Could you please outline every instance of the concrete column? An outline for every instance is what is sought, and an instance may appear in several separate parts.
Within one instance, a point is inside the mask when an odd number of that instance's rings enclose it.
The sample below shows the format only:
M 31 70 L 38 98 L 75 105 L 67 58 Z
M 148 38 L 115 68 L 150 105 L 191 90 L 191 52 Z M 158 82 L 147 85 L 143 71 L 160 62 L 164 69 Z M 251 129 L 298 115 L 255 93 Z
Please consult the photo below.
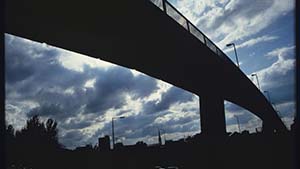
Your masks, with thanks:
M 201 95 L 201 98 L 199 99 L 200 103 L 200 110 L 201 126 L 201 130 L 202 134 L 204 134 L 214 136 L 222 136 L 226 134 L 226 124 L 225 119 L 224 104 L 224 100 L 223 98 L 219 96 L 209 95 Z

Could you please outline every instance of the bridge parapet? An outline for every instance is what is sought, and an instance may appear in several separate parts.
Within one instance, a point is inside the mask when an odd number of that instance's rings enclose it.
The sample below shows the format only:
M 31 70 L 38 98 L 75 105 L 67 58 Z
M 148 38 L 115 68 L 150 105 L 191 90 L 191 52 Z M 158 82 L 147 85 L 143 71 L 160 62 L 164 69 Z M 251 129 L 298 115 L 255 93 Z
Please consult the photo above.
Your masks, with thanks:
M 190 33 L 204 44 L 211 50 L 216 54 L 222 59 L 225 61 L 230 62 L 231 62 L 234 64 L 224 52 L 216 45 L 202 32 L 191 22 L 181 13 L 171 4 L 166 0 L 150 0 L 150 1 L 174 20 L 183 27 Z
M 211 133 L 225 133 L 224 113 L 223 100 L 227 100 L 240 106 L 250 111 L 266 122 L 263 128 L 276 129 L 285 129 L 284 125 L 266 98 L 244 73 L 211 41 L 168 2 L 160 0 L 154 2 L 160 2 L 159 9 L 150 0 L 101 1 L 91 1 L 87 2 L 75 1 L 70 2 L 55 0 L 48 1 L 30 0 L 7 0 L 5 14 L 5 32 L 15 35 L 80 53 L 142 72 L 155 78 L 159 79 L 196 94 L 202 99 L 200 114 L 201 118 L 202 132 Z

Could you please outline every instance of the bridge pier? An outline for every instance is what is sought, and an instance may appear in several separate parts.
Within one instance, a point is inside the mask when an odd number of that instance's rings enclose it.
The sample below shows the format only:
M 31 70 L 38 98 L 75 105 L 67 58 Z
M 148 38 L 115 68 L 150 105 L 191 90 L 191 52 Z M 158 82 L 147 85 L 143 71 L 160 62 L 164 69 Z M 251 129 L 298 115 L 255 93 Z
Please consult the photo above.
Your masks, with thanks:
M 201 129 L 201 133 L 205 135 L 220 136 L 224 136 L 226 133 L 225 110 L 224 112 L 224 100 L 222 97 L 214 95 L 201 95 L 201 98 L 199 99 L 200 103 L 200 109 Z

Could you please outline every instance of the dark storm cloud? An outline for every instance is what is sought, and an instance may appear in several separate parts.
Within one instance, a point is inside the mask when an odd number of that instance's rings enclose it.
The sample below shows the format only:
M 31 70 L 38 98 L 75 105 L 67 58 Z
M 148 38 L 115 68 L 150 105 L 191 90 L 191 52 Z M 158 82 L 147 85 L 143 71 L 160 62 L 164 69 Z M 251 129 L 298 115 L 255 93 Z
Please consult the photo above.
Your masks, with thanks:
M 58 114 L 61 114 L 62 112 L 62 111 L 59 105 L 51 104 L 50 105 L 46 105 L 34 108 L 29 112 L 28 111 L 27 115 L 29 118 L 35 116 L 33 115 L 46 116 L 54 116 Z
M 21 82 L 21 81 L 26 79 L 35 74 L 39 69 L 40 68 L 43 68 L 43 61 L 44 57 L 41 57 L 41 53 L 43 53 L 43 55 L 47 56 L 47 61 L 50 62 L 56 59 L 56 57 L 58 53 L 56 50 L 52 49 L 38 48 L 36 44 L 30 43 L 28 43 L 28 42 L 15 37 L 5 35 L 5 56 L 6 56 L 5 60 L 5 64 L 6 82 L 11 84 L 12 83 Z M 38 69 L 37 66 L 39 67 Z
M 185 107 L 181 110 L 184 112 L 199 112 L 199 108 L 189 107 Z
M 157 125 L 165 125 L 153 123 L 157 118 L 173 112 L 168 111 L 169 107 L 176 103 L 185 103 L 193 100 L 194 96 L 188 92 L 176 87 L 172 87 L 162 94 L 160 102 L 153 101 L 147 102 L 142 98 L 147 97 L 158 89 L 156 80 L 143 74 L 134 76 L 130 70 L 122 67 L 111 67 L 106 69 L 94 68 L 84 64 L 82 72 L 76 71 L 63 66 L 59 59 L 63 53 L 55 48 L 45 46 L 16 38 L 8 42 L 6 48 L 6 86 L 7 102 L 13 105 L 18 102 L 28 100 L 37 103 L 38 107 L 32 108 L 26 113 L 27 118 L 37 114 L 45 118 L 51 118 L 57 120 L 60 133 L 67 133 L 61 136 L 60 141 L 68 147 L 72 147 L 85 144 L 89 141 L 94 143 L 100 135 L 106 135 L 111 133 L 111 123 L 107 122 L 102 129 L 95 132 L 91 138 L 78 129 L 85 129 L 96 123 L 104 122 L 102 117 L 108 109 L 115 109 L 118 115 L 122 115 L 133 111 L 129 109 L 119 111 L 118 109 L 127 104 L 126 99 L 126 95 L 130 95 L 133 100 L 141 99 L 143 105 L 143 109 L 139 114 L 122 119 L 116 121 L 115 131 L 117 136 L 135 139 L 147 136 L 157 136 Z M 178 132 L 177 128 L 181 131 L 189 130 L 191 127 L 185 127 L 193 118 L 188 116 L 175 120 L 171 119 L 165 123 L 169 127 L 174 127 L 169 132 Z M 95 79 L 94 87 L 84 87 L 87 81 Z M 131 129 L 132 133 L 123 133 Z M 184 112 L 193 111 L 189 109 L 185 109 Z
M 15 37 L 11 42 L 12 36 L 6 36 L 7 40 L 6 50 L 6 90 L 8 94 L 15 92 L 21 94 L 15 100 L 29 99 L 37 101 L 43 108 L 44 110 L 50 107 L 47 105 L 60 105 L 62 111 L 66 112 L 70 115 L 78 110 L 82 105 L 87 104 L 86 113 L 93 112 L 103 112 L 108 109 L 113 108 L 117 109 L 126 104 L 124 93 L 126 92 L 132 95 L 135 99 L 148 96 L 157 89 L 156 80 L 152 78 L 142 75 L 134 76 L 128 68 L 116 67 L 106 70 L 98 68 L 92 68 L 87 65 L 84 66 L 84 72 L 79 72 L 65 68 L 57 61 L 60 54 L 57 49 L 50 47 L 46 47 L 41 44 L 29 42 L 25 40 Z M 92 78 L 96 78 L 95 88 L 83 90 L 84 83 Z M 70 88 L 73 92 L 70 94 L 63 93 Z
M 63 143 L 69 147 L 70 147 L 74 148 L 84 144 L 84 141 L 86 136 L 82 134 L 83 133 L 78 130 L 74 130 L 67 132 L 63 137 L 59 138 L 59 141 Z
M 169 108 L 172 104 L 179 103 L 184 103 L 193 100 L 194 96 L 193 94 L 186 91 L 180 88 L 173 86 L 172 87 L 168 89 L 165 93 L 162 94 L 161 99 L 157 104 L 157 101 L 150 101 L 144 104 L 143 111 L 147 114 L 155 113 L 169 109 Z
M 143 110 L 138 115 L 132 116 L 127 117 L 123 119 L 117 120 L 115 127 L 115 132 L 127 138 L 132 139 L 137 139 L 141 137 L 149 136 L 153 136 L 157 135 L 157 129 L 158 125 L 171 126 L 169 127 L 177 125 L 167 132 L 174 132 L 185 131 L 183 132 L 191 131 L 191 127 L 182 127 L 181 125 L 188 123 L 195 119 L 199 118 L 198 114 L 195 114 L 195 116 L 187 116 L 175 119 L 172 119 L 161 124 L 155 124 L 154 121 L 159 117 L 161 117 L 167 114 L 173 114 L 173 112 L 168 111 L 169 107 L 173 104 L 178 103 L 183 103 L 188 102 L 193 100 L 194 95 L 182 89 L 176 87 L 172 87 L 162 94 L 161 101 L 157 103 L 154 101 L 148 101 L 143 104 Z M 103 129 L 97 131 L 93 137 L 96 137 L 100 135 L 106 135 L 103 133 L 110 133 L 111 129 L 111 124 L 107 122 Z M 125 130 L 130 130 L 134 132 L 124 134 Z M 199 128 L 195 129 L 194 125 L 192 130 L 199 130 Z M 186 109 L 187 112 L 190 109 Z
M 29 118 L 35 115 L 38 115 L 42 117 L 50 118 L 54 119 L 59 122 L 59 123 L 58 127 L 62 129 L 67 129 L 65 130 L 72 129 L 82 129 L 86 127 L 88 127 L 94 122 L 87 118 L 83 118 L 82 120 L 75 119 L 71 117 L 73 117 L 72 114 L 68 113 L 66 113 L 66 106 L 64 106 L 57 104 L 45 104 L 38 107 L 34 108 L 26 114 L 28 118 Z
M 93 121 L 83 120 L 80 121 L 76 119 L 71 119 L 70 122 L 66 123 L 66 122 L 60 125 L 62 127 L 65 129 L 82 129 L 88 127 L 93 124 Z
M 167 133 L 175 133 L 188 132 L 199 131 L 199 124 L 197 120 L 197 122 L 195 121 L 190 121 L 190 122 L 182 124 L 178 124 L 169 126 L 166 126 L 164 130 L 166 130 Z
M 140 75 L 136 77 L 135 76 L 134 81 L 137 82 L 132 85 L 134 86 L 131 86 L 133 92 L 132 93 L 133 99 L 141 98 L 146 97 L 153 93 L 154 91 L 158 89 L 156 80 L 153 78 L 148 76 L 142 75 Z
M 115 123 L 115 133 L 118 135 L 124 135 L 124 131 L 129 130 L 133 131 L 134 132 L 125 135 L 127 139 L 128 138 L 137 138 L 142 137 L 149 134 L 152 132 L 151 129 L 156 127 L 153 124 L 158 115 L 142 115 L 141 113 L 139 114 L 134 116 L 130 116 L 123 119 L 116 120 Z M 92 137 L 96 137 L 100 135 L 110 134 L 111 132 L 111 123 L 106 123 L 104 127 L 95 132 L 94 136 Z
M 96 93 L 89 100 L 87 106 L 87 112 L 102 112 L 107 110 L 111 108 L 118 109 L 127 103 L 126 102 L 124 93 L 129 93 L 134 99 L 146 97 L 158 89 L 156 80 L 150 77 L 147 77 L 143 75 L 134 76 L 129 69 L 121 67 L 114 67 L 102 72 L 102 74 L 97 77 L 95 84 L 95 88 L 93 92 Z
M 158 89 L 156 80 L 150 77 L 143 75 L 134 76 L 129 69 L 121 67 L 112 67 L 107 69 L 93 68 L 85 64 L 82 72 L 75 71 L 64 67 L 58 59 L 62 53 L 58 49 L 31 42 L 26 40 L 8 35 L 6 35 L 6 44 L 5 48 L 6 64 L 5 72 L 6 78 L 6 102 L 16 106 L 18 102 L 29 100 L 37 103 L 38 106 L 26 112 L 26 116 L 30 117 L 37 114 L 46 118 L 52 118 L 58 121 L 60 130 L 69 134 L 64 135 L 61 139 L 65 145 L 70 146 L 77 144 L 79 140 L 83 140 L 83 134 L 79 131 L 67 132 L 71 130 L 88 127 L 96 122 L 95 120 L 90 118 L 93 114 L 100 116 L 104 114 L 106 110 L 113 108 L 117 109 L 126 104 L 125 94 L 129 94 L 134 99 L 145 98 Z M 137 117 L 136 121 L 144 121 L 138 127 L 143 128 L 144 124 L 153 122 L 154 118 L 141 117 Z M 85 83 L 92 79 L 96 79 L 94 88 L 84 88 Z M 83 113 L 81 118 L 73 118 L 79 113 Z
M 162 98 L 160 103 L 162 107 L 165 107 L 165 105 L 170 105 L 174 103 L 182 103 L 190 101 L 194 100 L 193 99 L 194 95 L 192 95 L 192 93 L 186 91 L 180 88 L 173 86 L 167 91 L 167 92 L 162 94 Z
M 233 114 L 235 114 L 240 112 L 244 110 L 245 110 L 245 109 L 233 103 L 226 101 L 229 103 L 225 104 L 225 112 L 235 113 Z
M 138 139 L 142 137 L 148 136 L 152 137 L 153 136 L 157 136 L 158 128 L 164 129 L 165 132 L 168 133 L 184 132 L 199 131 L 200 124 L 199 121 L 199 114 L 192 115 L 180 117 L 174 117 L 164 122 L 160 123 L 155 123 L 155 120 L 158 118 L 168 114 L 174 114 L 174 112 L 168 111 L 164 111 L 154 114 L 145 114 L 139 113 L 138 115 L 126 117 L 127 118 L 116 120 L 115 123 L 115 135 L 118 137 L 124 137 L 127 139 Z M 93 137 L 98 137 L 102 135 L 111 135 L 111 123 L 107 123 L 103 128 L 96 131 Z M 133 132 L 127 133 L 125 132 L 129 130 Z
M 241 124 L 245 124 L 249 122 L 251 119 L 252 121 L 254 114 L 253 116 L 250 112 L 246 112 L 240 115 L 235 116 L 238 117 L 240 125 Z M 234 117 L 229 118 L 226 122 L 226 125 L 230 125 L 237 124 L 237 119 Z
M 59 55 L 59 51 L 54 48 L 48 47 L 44 47 L 40 44 L 29 42 L 15 37 L 14 40 L 7 44 L 5 49 L 6 63 L 5 71 L 6 85 L 7 94 L 13 91 L 20 94 L 19 99 L 23 99 L 36 98 L 36 96 L 42 96 L 44 92 L 48 92 L 47 95 L 51 93 L 50 90 L 59 93 L 65 90 L 69 87 L 76 86 L 82 86 L 82 85 L 88 77 L 81 73 L 76 72 L 65 68 L 57 61 Z M 47 98 L 47 99 L 38 98 L 39 101 L 45 100 L 49 101 L 60 97 L 56 97 L 52 99 Z M 6 36 L 8 40 L 11 36 Z
M 199 116 L 195 115 L 191 115 L 193 116 L 188 116 L 177 118 L 171 118 L 173 119 L 166 121 L 168 122 L 166 122 L 162 124 L 166 126 L 170 126 L 179 125 L 186 124 L 194 120 L 199 119 Z

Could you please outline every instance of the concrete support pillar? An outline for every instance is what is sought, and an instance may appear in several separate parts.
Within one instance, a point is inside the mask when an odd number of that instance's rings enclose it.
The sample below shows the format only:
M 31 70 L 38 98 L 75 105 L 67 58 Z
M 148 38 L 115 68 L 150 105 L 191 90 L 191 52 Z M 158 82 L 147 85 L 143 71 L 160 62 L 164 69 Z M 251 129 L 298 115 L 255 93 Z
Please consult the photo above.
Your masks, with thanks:
M 201 130 L 202 134 L 216 136 L 221 136 L 226 134 L 226 125 L 224 107 L 224 100 L 223 98 L 219 96 L 209 95 L 201 95 L 200 102 L 200 110 L 201 126 Z

